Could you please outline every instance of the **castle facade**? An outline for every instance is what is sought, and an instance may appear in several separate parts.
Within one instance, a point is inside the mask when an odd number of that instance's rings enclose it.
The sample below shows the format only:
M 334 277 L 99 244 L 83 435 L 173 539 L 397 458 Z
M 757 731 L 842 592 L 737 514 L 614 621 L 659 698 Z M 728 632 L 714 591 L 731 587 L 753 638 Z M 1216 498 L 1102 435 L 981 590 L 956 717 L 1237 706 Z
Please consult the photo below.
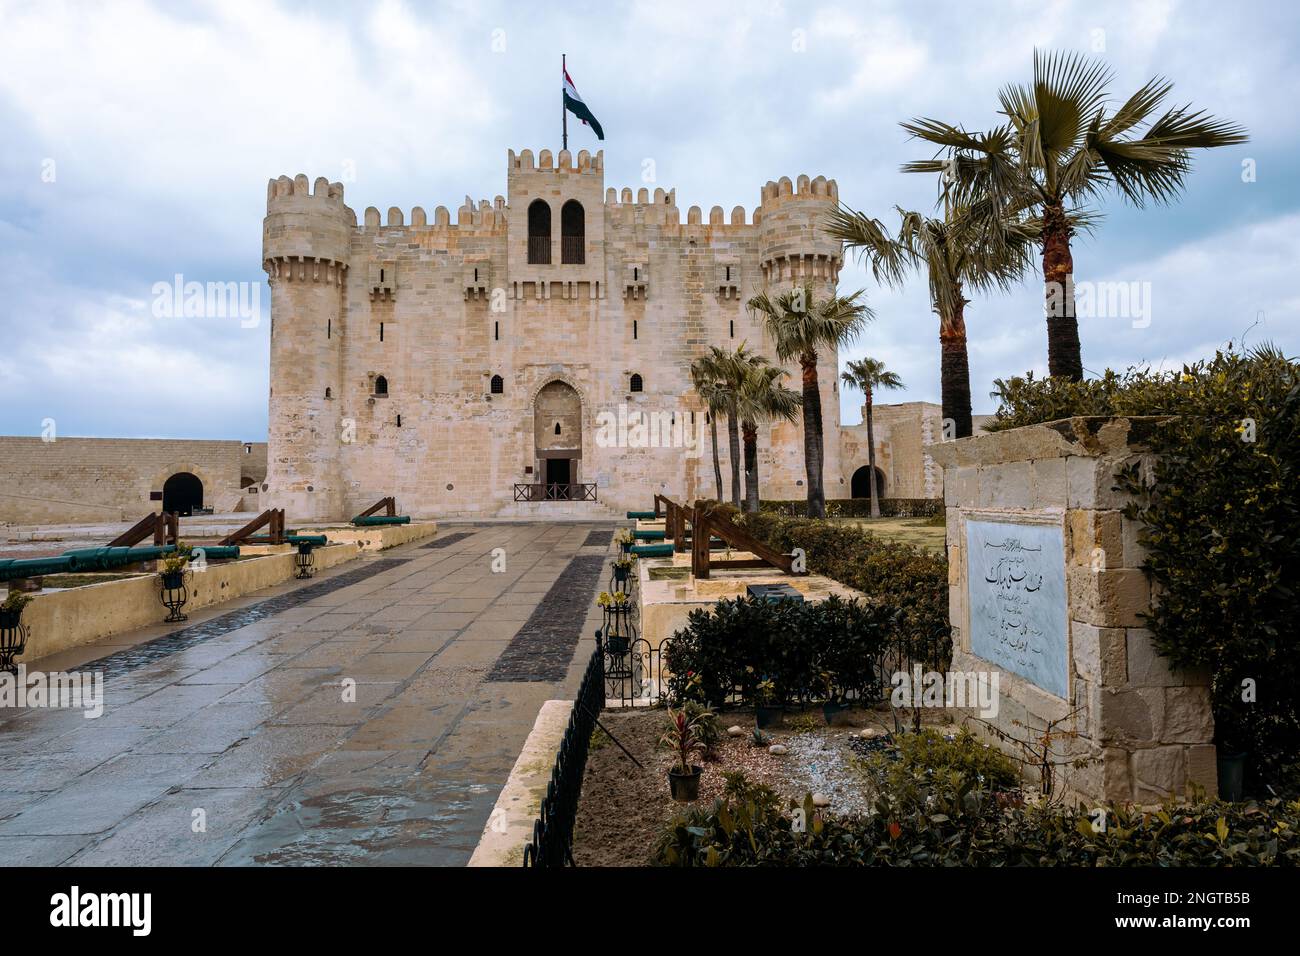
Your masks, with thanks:
M 263 256 L 271 287 L 271 382 L 268 469 L 261 501 L 301 520 L 340 520 L 390 493 L 411 516 L 607 516 L 648 506 L 656 490 L 681 500 L 716 496 L 705 408 L 692 388 L 688 367 L 712 345 L 749 348 L 775 359 L 775 349 L 744 305 L 750 296 L 811 281 L 819 297 L 834 292 L 842 261 L 841 246 L 818 227 L 839 200 L 835 180 L 803 175 L 766 183 L 755 210 L 690 207 L 683 222 L 674 190 L 605 188 L 603 152 L 508 153 L 506 196 L 462 205 L 457 212 L 368 208 L 359 222 L 337 182 L 283 177 L 269 182 Z M 828 497 L 849 497 L 854 472 L 867 462 L 862 436 L 838 426 L 838 355 L 828 350 L 819 367 L 826 432 L 825 478 Z M 760 426 L 760 481 L 764 498 L 805 497 L 801 423 Z M 919 459 L 908 467 L 914 487 L 883 490 L 918 498 L 937 494 Z M 719 425 L 725 495 L 729 481 L 725 423 Z M 786 384 L 799 389 L 797 368 Z

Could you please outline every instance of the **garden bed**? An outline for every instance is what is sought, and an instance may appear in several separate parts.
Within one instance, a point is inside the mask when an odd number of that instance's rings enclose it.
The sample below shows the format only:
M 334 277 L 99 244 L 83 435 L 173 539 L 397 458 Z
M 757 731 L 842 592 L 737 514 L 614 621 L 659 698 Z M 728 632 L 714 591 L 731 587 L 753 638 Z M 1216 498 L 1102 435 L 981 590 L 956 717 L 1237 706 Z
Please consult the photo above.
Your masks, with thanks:
M 786 714 L 785 726 L 763 731 L 768 744 L 783 744 L 789 752 L 778 756 L 753 743 L 754 715 L 750 709 L 727 710 L 716 715 L 723 732 L 712 759 L 703 762 L 699 804 L 707 805 L 722 794 L 727 772 L 742 771 L 750 782 L 766 784 L 782 796 L 801 801 L 806 794 L 819 793 L 829 798 L 828 812 L 846 815 L 865 814 L 870 808 L 870 786 L 861 763 L 867 752 L 883 745 L 882 739 L 894 726 L 890 709 L 849 711 L 843 718 L 844 726 L 826 726 L 820 708 Z M 673 755 L 657 746 L 666 722 L 665 709 L 603 711 L 599 721 L 644 765 L 639 769 L 599 727 L 592 737 L 575 829 L 573 855 L 578 866 L 649 866 L 651 852 L 665 824 L 684 806 L 670 799 L 667 774 Z M 950 713 L 937 708 L 923 713 L 925 725 L 952 726 Z M 746 735 L 732 738 L 724 731 L 731 726 L 743 727 Z M 868 728 L 875 733 L 874 741 L 861 735 Z

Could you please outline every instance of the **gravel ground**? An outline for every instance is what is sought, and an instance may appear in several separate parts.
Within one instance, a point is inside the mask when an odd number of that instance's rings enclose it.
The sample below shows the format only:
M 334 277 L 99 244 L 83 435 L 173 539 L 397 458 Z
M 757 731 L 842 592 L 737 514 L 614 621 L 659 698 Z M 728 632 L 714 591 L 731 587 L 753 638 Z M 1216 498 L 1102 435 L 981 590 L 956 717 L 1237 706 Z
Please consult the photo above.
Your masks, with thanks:
M 723 737 L 712 760 L 704 761 L 699 800 L 705 807 L 722 794 L 727 772 L 743 771 L 751 782 L 765 783 L 781 795 L 801 802 L 806 793 L 821 793 L 829 799 L 828 811 L 842 816 L 869 812 L 871 795 L 858 764 L 870 746 L 861 736 L 863 729 L 874 729 L 877 741 L 894 727 L 889 711 L 851 711 L 844 726 L 825 727 L 819 708 L 787 719 L 791 727 L 765 730 L 766 746 L 753 745 L 754 716 L 751 710 L 725 711 L 717 716 L 722 729 L 737 725 L 746 731 L 743 737 Z M 644 765 L 639 770 L 616 745 L 598 731 L 586 767 L 574 841 L 574 861 L 583 866 L 645 866 L 661 828 L 682 806 L 670 798 L 667 775 L 672 756 L 656 747 L 667 715 L 663 709 L 602 712 L 601 723 Z M 942 710 L 926 712 L 926 725 L 949 723 Z M 782 743 L 789 752 L 773 756 L 766 747 Z

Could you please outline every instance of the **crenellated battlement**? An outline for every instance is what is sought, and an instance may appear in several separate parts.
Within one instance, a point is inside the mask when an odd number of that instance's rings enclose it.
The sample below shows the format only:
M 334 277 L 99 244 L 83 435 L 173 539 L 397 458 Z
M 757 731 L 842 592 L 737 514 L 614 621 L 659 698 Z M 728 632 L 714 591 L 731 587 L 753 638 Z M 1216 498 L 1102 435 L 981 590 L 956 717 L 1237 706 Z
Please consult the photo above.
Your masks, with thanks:
M 811 179 L 805 174 L 801 174 L 794 183 L 787 176 L 775 181 L 770 181 L 761 188 L 761 206 L 777 205 L 789 200 L 819 199 L 834 203 L 838 203 L 838 187 L 835 180 L 821 176 Z
M 535 159 L 532 150 L 524 149 L 517 154 L 512 148 L 508 153 L 508 166 L 513 171 L 553 171 L 603 173 L 603 150 L 598 151 L 594 156 L 584 149 L 578 152 L 575 163 L 573 155 L 570 150 L 561 150 L 557 157 L 548 149 L 541 149 Z
M 412 207 L 409 223 L 399 207 L 390 207 L 384 217 L 376 207 L 368 207 L 364 212 L 361 228 L 364 233 L 390 229 L 443 230 L 457 229 L 488 234 L 498 232 L 505 227 L 508 208 L 504 197 L 498 195 L 492 200 L 483 199 L 476 203 L 468 196 L 456 212 L 456 222 L 452 223 L 450 210 L 444 206 L 436 206 L 431 223 L 424 208 L 420 206 Z

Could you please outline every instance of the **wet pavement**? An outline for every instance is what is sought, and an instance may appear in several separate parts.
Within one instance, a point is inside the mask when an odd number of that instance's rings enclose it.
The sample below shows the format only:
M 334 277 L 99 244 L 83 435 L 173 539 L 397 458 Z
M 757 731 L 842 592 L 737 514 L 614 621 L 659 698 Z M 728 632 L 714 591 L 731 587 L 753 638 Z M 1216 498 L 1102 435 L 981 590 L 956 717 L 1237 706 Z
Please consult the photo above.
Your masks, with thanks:
M 407 545 L 192 616 L 188 626 L 151 628 L 27 665 L 34 670 L 101 670 L 105 675 L 103 716 L 90 720 L 74 709 L 0 710 L 0 865 L 238 865 L 267 864 L 464 865 L 544 701 L 573 696 L 597 625 L 598 557 L 607 554 L 614 526 L 533 523 L 452 528 L 429 545 Z

